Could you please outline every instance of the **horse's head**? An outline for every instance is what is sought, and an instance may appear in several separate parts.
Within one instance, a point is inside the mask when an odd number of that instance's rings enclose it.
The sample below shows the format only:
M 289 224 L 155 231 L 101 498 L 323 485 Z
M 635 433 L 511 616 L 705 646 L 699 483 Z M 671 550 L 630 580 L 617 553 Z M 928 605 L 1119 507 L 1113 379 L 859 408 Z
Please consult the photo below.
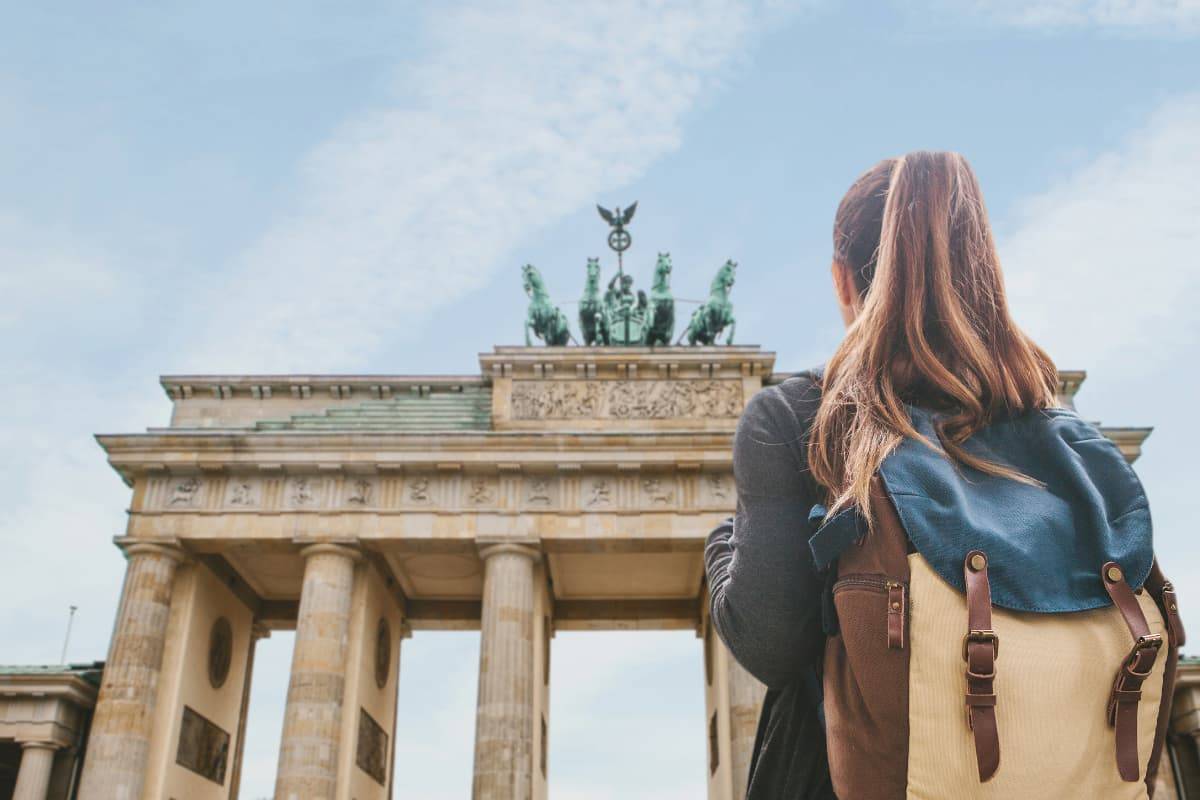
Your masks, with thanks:
M 600 278 L 601 268 L 600 263 L 598 258 L 589 258 L 588 257 L 586 271 L 588 283 L 598 283 Z
M 663 253 L 658 254 L 655 270 L 655 274 L 654 283 L 656 287 L 665 288 L 669 283 L 669 279 L 672 269 L 672 264 L 669 252 Z
M 525 264 L 522 270 L 524 281 L 524 289 L 527 295 L 535 299 L 546 294 L 544 282 L 538 270 L 531 264 Z
M 728 260 L 718 271 L 712 283 L 711 288 L 711 292 L 727 292 L 731 289 L 735 282 L 735 275 L 737 263 L 732 260 Z

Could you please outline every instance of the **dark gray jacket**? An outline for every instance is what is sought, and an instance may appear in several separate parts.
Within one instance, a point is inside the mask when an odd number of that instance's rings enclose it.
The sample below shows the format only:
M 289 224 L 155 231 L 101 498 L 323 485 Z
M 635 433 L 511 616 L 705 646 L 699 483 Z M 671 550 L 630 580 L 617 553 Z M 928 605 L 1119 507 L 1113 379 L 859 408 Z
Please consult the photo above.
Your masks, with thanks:
M 820 611 L 823 580 L 816 572 L 807 543 L 809 532 L 803 523 L 819 495 L 807 467 L 807 436 L 820 401 L 815 373 L 807 372 L 755 394 L 743 414 L 735 436 L 733 458 L 738 497 L 736 516 L 710 533 L 705 552 L 713 625 L 739 663 L 768 687 L 756 740 L 747 800 L 821 800 L 835 796 L 830 788 L 820 701 L 819 667 L 824 645 Z

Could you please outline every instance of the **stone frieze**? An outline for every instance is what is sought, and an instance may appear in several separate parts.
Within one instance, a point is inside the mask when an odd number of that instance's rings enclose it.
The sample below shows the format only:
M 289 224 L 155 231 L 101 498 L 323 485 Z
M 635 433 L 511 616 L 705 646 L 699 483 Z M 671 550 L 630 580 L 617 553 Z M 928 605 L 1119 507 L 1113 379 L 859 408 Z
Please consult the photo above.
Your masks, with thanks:
M 727 511 L 735 504 L 735 485 L 728 470 L 629 470 L 482 473 L 429 470 L 384 475 L 336 474 L 262 476 L 252 474 L 153 476 L 135 512 L 174 513 L 432 512 L 550 512 L 583 513 L 710 510 Z
M 738 380 L 612 380 L 584 381 L 516 380 L 512 386 L 512 418 L 516 420 L 580 419 L 608 419 L 737 418 L 743 406 L 742 383 Z

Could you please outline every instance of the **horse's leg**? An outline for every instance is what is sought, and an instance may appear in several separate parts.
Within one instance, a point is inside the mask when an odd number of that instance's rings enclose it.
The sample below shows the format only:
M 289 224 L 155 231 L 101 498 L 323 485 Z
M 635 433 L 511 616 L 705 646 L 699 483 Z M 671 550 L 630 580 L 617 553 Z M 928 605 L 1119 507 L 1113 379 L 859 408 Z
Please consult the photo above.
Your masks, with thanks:
M 530 333 L 531 331 L 531 325 L 528 317 L 525 323 L 525 343 L 527 347 L 532 346 L 532 342 Z
M 736 326 L 736 320 L 731 320 L 729 327 L 729 331 L 726 342 L 726 345 L 732 345 Z

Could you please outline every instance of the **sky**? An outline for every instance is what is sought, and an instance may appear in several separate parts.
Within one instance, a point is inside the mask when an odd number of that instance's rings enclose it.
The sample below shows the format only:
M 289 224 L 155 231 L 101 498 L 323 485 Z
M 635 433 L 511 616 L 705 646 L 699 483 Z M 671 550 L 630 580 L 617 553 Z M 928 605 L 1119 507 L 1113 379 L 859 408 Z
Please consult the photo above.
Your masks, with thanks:
M 557 300 L 577 300 L 588 256 L 608 257 L 595 207 L 639 203 L 627 265 L 646 287 L 656 252 L 671 252 L 677 296 L 699 297 L 724 259 L 738 260 L 737 340 L 775 350 L 781 371 L 823 362 L 842 335 L 828 276 L 832 212 L 852 179 L 879 159 L 915 149 L 954 149 L 966 155 L 979 174 L 998 239 L 1015 317 L 1065 368 L 1089 371 L 1076 405 L 1088 420 L 1155 428 L 1136 467 L 1152 501 L 1157 551 L 1193 627 L 1200 624 L 1200 549 L 1194 542 L 1197 366 L 1200 288 L 1200 0 L 647 0 L 400 3 L 11 4 L 0 32 L 0 360 L 6 383 L 0 406 L 0 587 L 0 663 L 56 663 L 70 605 L 79 607 L 68 660 L 104 658 L 124 567 L 110 539 L 123 531 L 128 495 L 91 436 L 166 425 L 170 407 L 156 377 L 179 372 L 474 373 L 479 352 L 523 340 L 520 265 L 537 264 Z M 705 759 L 699 642 L 689 633 L 559 634 L 555 640 L 550 782 L 554 800 L 701 797 Z M 469 793 L 478 634 L 420 632 L 403 643 L 396 796 L 443 800 Z M 242 797 L 270 796 L 292 637 L 278 633 L 259 645 Z

